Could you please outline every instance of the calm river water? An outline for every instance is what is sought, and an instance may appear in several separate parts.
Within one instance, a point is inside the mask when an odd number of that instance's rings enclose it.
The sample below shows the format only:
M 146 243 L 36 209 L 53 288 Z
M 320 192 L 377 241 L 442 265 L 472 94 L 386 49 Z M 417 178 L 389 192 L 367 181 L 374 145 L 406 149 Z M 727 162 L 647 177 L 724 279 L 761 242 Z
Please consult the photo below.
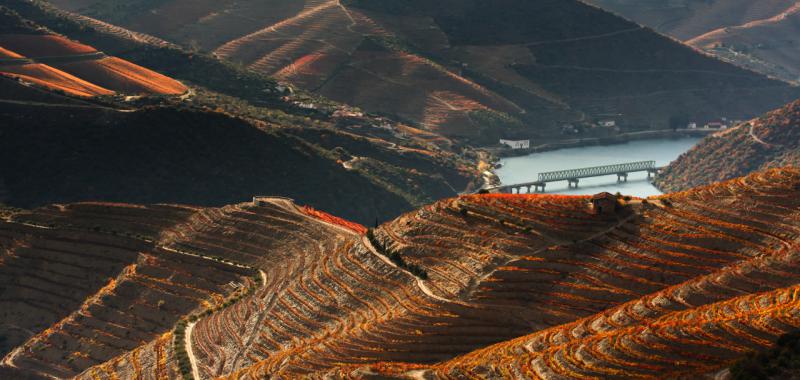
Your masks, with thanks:
M 540 172 L 545 172 L 641 161 L 655 160 L 658 166 L 665 166 L 695 145 L 701 139 L 697 138 L 682 138 L 678 139 L 643 140 L 618 145 L 571 148 L 541 153 L 537 153 L 526 156 L 501 159 L 503 167 L 495 171 L 503 184 L 512 184 L 536 181 Z M 593 194 L 605 191 L 643 197 L 662 194 L 647 179 L 647 172 L 629 174 L 628 183 L 616 184 L 616 175 L 581 179 L 579 189 L 569 189 L 566 181 L 547 184 L 547 192 L 561 194 Z

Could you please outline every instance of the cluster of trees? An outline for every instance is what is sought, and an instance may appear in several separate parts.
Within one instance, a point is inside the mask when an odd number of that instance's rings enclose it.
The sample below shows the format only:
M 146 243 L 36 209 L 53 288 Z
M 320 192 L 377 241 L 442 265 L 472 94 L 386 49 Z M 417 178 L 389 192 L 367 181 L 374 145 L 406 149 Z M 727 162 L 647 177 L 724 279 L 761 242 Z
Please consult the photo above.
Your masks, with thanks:
M 183 380 L 189 380 L 193 379 L 191 364 L 188 354 L 185 347 L 185 333 L 188 323 L 186 319 L 179 321 L 176 327 L 174 335 L 174 345 L 175 354 Z
M 239 292 L 234 296 L 229 298 L 223 303 L 214 307 L 210 307 L 198 314 L 191 315 L 188 319 L 189 322 L 195 322 L 204 317 L 209 316 L 226 308 L 235 304 L 244 298 L 253 294 L 256 288 L 262 285 L 262 280 L 259 274 L 257 274 L 252 277 L 256 284 L 256 285 Z
M 376 239 L 373 229 L 369 229 L 366 234 L 367 237 L 373 246 L 382 254 L 390 259 L 396 265 L 410 272 L 417 277 L 427 281 L 428 277 L 428 274 L 426 270 L 420 266 L 415 264 L 406 262 L 404 258 L 397 252 L 389 249 L 382 243 Z
M 793 378 L 800 374 L 800 331 L 783 335 L 778 341 L 776 347 L 769 351 L 753 354 L 735 364 L 731 369 L 732 379 L 739 380 L 754 380 L 788 378 Z

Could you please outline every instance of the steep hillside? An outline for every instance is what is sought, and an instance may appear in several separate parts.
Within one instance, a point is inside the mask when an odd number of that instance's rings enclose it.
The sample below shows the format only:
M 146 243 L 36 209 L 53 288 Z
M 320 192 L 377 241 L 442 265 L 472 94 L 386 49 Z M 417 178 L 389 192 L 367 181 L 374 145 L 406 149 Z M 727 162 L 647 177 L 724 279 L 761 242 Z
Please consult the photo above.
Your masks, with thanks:
M 637 25 L 578 1 L 508 0 L 490 5 L 477 1 L 382 1 L 297 0 L 190 2 L 184 0 L 123 2 L 56 0 L 55 5 L 181 44 L 211 50 L 218 56 L 330 98 L 377 112 L 393 115 L 429 131 L 475 143 L 495 143 L 498 137 L 558 138 L 562 122 L 585 121 L 613 116 L 628 130 L 669 127 L 669 119 L 679 116 L 702 120 L 725 115 L 732 118 L 752 117 L 796 97 L 797 89 L 707 57 Z
M 55 201 L 106 200 L 144 203 L 177 202 L 204 205 L 219 205 L 248 199 L 257 194 L 282 194 L 363 222 L 371 222 L 397 215 L 422 202 L 454 194 L 453 186 L 466 186 L 461 170 L 422 152 L 401 152 L 345 135 L 328 149 L 294 136 L 294 131 L 250 122 L 215 112 L 162 106 L 130 111 L 87 105 L 0 101 L 0 114 L 6 122 L 0 126 L 0 175 L 8 190 L 7 202 L 11 205 L 30 207 Z M 376 157 L 371 161 L 347 170 L 341 162 L 358 153 Z M 331 132 L 318 131 L 322 140 L 337 136 Z M 370 170 L 369 162 L 385 171 Z M 387 164 L 380 159 L 392 160 L 397 157 L 397 163 Z M 351 147 L 354 153 L 347 152 L 341 145 Z
M 796 47 L 799 33 L 797 28 L 800 7 L 794 0 L 725 0 L 701 1 L 681 0 L 668 2 L 657 0 L 583 0 L 589 3 L 607 9 L 684 41 L 691 45 L 730 62 L 786 80 L 796 82 L 800 81 L 800 69 Z
M 691 45 L 710 52 L 728 61 L 795 83 L 800 83 L 800 55 L 797 48 L 800 39 L 800 3 L 796 3 L 790 7 L 769 17 L 734 26 L 718 29 L 696 37 L 686 42 Z
M 564 302 L 577 302 L 581 305 L 595 305 L 599 294 L 612 294 L 647 286 L 643 279 L 663 281 L 674 274 L 675 264 L 692 265 L 699 271 L 660 289 L 608 307 L 599 312 L 507 341 L 431 366 L 414 363 L 382 363 L 366 366 L 348 366 L 324 373 L 334 378 L 370 377 L 411 379 L 492 378 L 584 379 L 589 378 L 700 378 L 728 367 L 747 354 L 768 349 L 784 334 L 795 331 L 800 325 L 800 311 L 797 267 L 800 257 L 796 226 L 791 234 L 776 233 L 785 241 L 774 246 L 769 254 L 735 259 L 727 264 L 696 260 L 698 256 L 685 256 L 666 245 L 660 245 L 658 256 L 630 238 L 636 236 L 649 240 L 666 235 L 645 230 L 624 237 L 623 244 L 639 247 L 632 250 L 619 250 L 620 256 L 600 257 L 591 251 L 585 252 L 598 260 L 586 265 L 594 270 L 574 270 L 576 259 L 556 250 L 557 263 L 535 257 L 525 258 L 524 265 L 510 265 L 497 269 L 508 273 L 497 286 L 511 287 L 519 294 L 534 285 L 520 280 L 535 270 L 540 282 L 546 283 L 551 275 L 560 283 L 574 276 L 584 281 L 574 283 L 572 292 L 559 292 L 557 297 L 550 297 L 559 312 Z M 731 182 L 668 196 L 669 202 L 664 211 L 689 218 L 714 228 L 732 228 L 750 234 L 767 226 L 751 229 L 742 222 L 749 217 L 733 211 L 738 205 L 759 204 L 758 219 L 767 208 L 787 206 L 797 212 L 795 201 L 789 201 L 784 190 L 798 184 L 776 171 Z M 672 218 L 659 218 L 672 237 L 686 236 Z M 618 282 L 609 278 L 620 265 L 629 269 L 620 273 L 635 276 Z M 707 212 L 723 205 L 719 213 L 707 214 L 702 218 L 683 213 L 690 210 Z M 657 278 L 636 276 L 638 270 L 655 270 L 665 277 Z M 718 245 L 703 245 L 716 248 L 706 259 L 720 259 L 719 252 L 733 252 Z M 614 231 L 600 240 L 619 243 L 621 239 L 612 238 L 620 232 Z M 643 259 L 667 259 L 652 265 L 644 265 Z M 706 272 L 697 267 L 707 265 L 717 267 Z M 621 290 L 603 289 L 608 286 L 619 286 Z M 636 281 L 636 285 L 625 285 L 626 281 Z M 687 231 L 699 232 L 696 225 Z M 621 261 L 609 264 L 610 259 Z
M 59 90 L 72 95 L 88 97 L 121 93 L 131 95 L 181 95 L 189 90 L 177 81 L 161 74 L 118 58 L 108 56 L 92 47 L 72 41 L 62 36 L 52 34 L 27 23 L 5 7 L 0 9 L 0 18 L 3 23 L 0 33 L 0 74 L 54 90 Z
M 751 351 L 771 349 L 778 336 L 800 326 L 797 298 L 800 227 L 800 171 L 774 170 L 718 185 L 644 201 L 620 199 L 616 212 L 597 214 L 586 197 L 538 195 L 475 195 L 441 201 L 371 230 L 281 198 L 261 198 L 252 203 L 215 208 L 97 204 L 55 205 L 31 211 L 12 211 L 0 225 L 0 274 L 25 280 L 25 297 L 15 292 L 0 292 L 0 301 L 9 305 L 4 335 L 14 331 L 14 342 L 2 366 L 29 375 L 78 375 L 79 379 L 175 377 L 177 372 L 197 378 L 295 378 L 306 375 L 340 378 L 382 376 L 409 378 L 518 377 L 526 373 L 547 378 L 566 378 L 682 375 L 695 378 L 724 368 Z M 215 261 L 203 274 L 240 270 L 244 276 L 230 284 L 238 293 L 219 293 L 218 301 L 181 309 L 165 303 L 175 330 L 123 321 L 117 316 L 81 310 L 124 310 L 122 282 L 133 292 L 166 276 L 172 279 L 157 286 L 171 290 L 184 284 L 182 277 L 170 274 L 169 260 Z M 64 275 L 80 276 L 82 256 L 103 257 L 115 257 L 86 289 L 72 291 L 64 302 L 42 291 Z M 124 331 L 151 337 L 132 348 L 125 346 Z M 157 297 L 137 303 L 142 310 L 158 309 Z M 44 268 L 53 274 L 44 278 L 26 268 Z M 108 350 L 95 349 L 94 341 L 113 342 Z M 15 322 L 21 313 L 47 316 Z M 101 338 L 102 325 L 120 329 Z M 119 279 L 111 285 L 102 281 L 105 276 Z M 141 259 L 130 269 L 128 257 Z
M 769 168 L 789 166 L 800 166 L 800 101 L 796 101 L 780 109 L 726 131 L 708 137 L 668 166 L 655 182 L 658 187 L 666 191 L 677 191 L 746 175 L 752 172 Z
M 56 202 L 87 200 L 109 200 L 131 202 L 173 202 L 218 206 L 247 199 L 255 194 L 279 194 L 367 223 L 393 218 L 401 213 L 479 185 L 478 159 L 470 149 L 464 150 L 440 136 L 276 84 L 274 80 L 219 61 L 209 56 L 190 53 L 158 40 L 28 2 L 3 1 L 14 6 L 16 11 L 64 34 L 115 53 L 135 63 L 153 67 L 185 82 L 192 90 L 181 97 L 131 99 L 105 96 L 88 101 L 53 93 L 5 79 L 0 81 L 0 105 L 8 118 L 1 133 L 19 140 L 4 140 L 10 170 L 0 173 L 8 188 L 7 202 L 12 205 L 30 207 Z M 32 54 L 45 48 L 55 51 L 62 45 L 90 48 L 65 39 L 49 37 L 32 45 L 17 33 L 14 48 Z M 60 62 L 78 75 L 91 75 L 98 81 L 120 79 L 82 62 Z M 47 30 L 16 15 L 17 20 L 32 30 Z M 49 178 L 65 179 L 55 187 L 44 184 Z M 119 139 L 128 134 L 137 136 L 126 141 Z M 302 106 L 313 101 L 316 110 Z M 83 147 L 80 151 L 63 141 Z M 106 126 L 119 126 L 120 130 L 109 130 Z M 318 191 L 331 185 L 334 191 Z M 242 152 L 254 151 L 250 159 Z M 141 152 L 151 153 L 143 159 Z M 25 147 L 41 147 L 42 151 Z

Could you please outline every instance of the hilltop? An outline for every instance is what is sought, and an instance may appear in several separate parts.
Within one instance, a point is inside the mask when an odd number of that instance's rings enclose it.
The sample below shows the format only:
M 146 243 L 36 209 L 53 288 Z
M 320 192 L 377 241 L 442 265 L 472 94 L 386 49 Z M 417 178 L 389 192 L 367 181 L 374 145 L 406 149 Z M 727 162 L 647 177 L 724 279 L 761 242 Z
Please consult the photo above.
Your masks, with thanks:
M 800 170 L 782 169 L 757 173 L 746 178 L 646 200 L 615 199 L 616 208 L 599 214 L 588 197 L 545 195 L 470 195 L 436 202 L 372 230 L 283 198 L 269 198 L 217 208 L 159 205 L 145 206 L 104 203 L 58 204 L 33 210 L 8 210 L 0 224 L 0 273 L 11 285 L 0 296 L 6 308 L 1 325 L 7 338 L 3 369 L 17 374 L 98 379 L 146 377 L 230 377 L 437 378 L 535 376 L 554 378 L 649 376 L 698 377 L 724 369 L 752 351 L 767 351 L 782 335 L 800 327 L 797 310 L 800 221 L 793 217 L 800 209 Z
M 0 111 L 7 122 L 0 129 L 3 161 L 0 182 L 4 183 L 3 201 L 12 206 L 33 207 L 51 203 L 99 200 L 138 203 L 164 202 L 218 206 L 248 199 L 255 194 L 284 195 L 365 223 L 386 220 L 427 203 L 479 185 L 481 180 L 475 153 L 457 146 L 451 141 L 392 120 L 285 87 L 270 78 L 222 62 L 210 56 L 190 52 L 163 41 L 90 20 L 66 16 L 46 6 L 20 1 L 12 11 L 4 9 L 3 14 L 29 32 L 24 38 L 39 38 L 49 43 L 17 44 L 12 48 L 34 55 L 36 49 L 80 48 L 93 55 L 96 48 L 161 73 L 146 74 L 146 79 L 173 77 L 190 89 L 177 97 L 158 94 L 134 98 L 115 93 L 75 94 L 27 80 L 0 78 Z M 102 81 L 113 79 L 98 68 L 68 65 L 61 68 L 87 76 L 109 88 L 115 88 Z M 308 101 L 320 105 L 317 110 L 302 107 Z
M 796 101 L 784 107 L 720 133 L 709 136 L 669 165 L 656 179 L 655 185 L 666 191 L 678 191 L 746 175 L 752 172 L 769 168 L 800 165 L 800 101 Z
M 725 115 L 736 120 L 757 115 L 797 97 L 797 88 L 716 60 L 629 21 L 574 0 L 505 0 L 490 6 L 475 0 L 428 2 L 416 0 L 393 1 L 283 0 L 222 2 L 205 2 L 201 5 L 189 1 L 141 2 L 55 0 L 54 4 L 64 9 L 152 35 L 175 44 L 193 47 L 331 99 L 404 120 L 416 128 L 475 144 L 495 144 L 498 137 L 525 138 L 561 138 L 561 125 L 614 117 L 627 130 L 670 127 L 671 118 L 706 120 Z
M 799 33 L 797 23 L 800 13 L 800 7 L 794 0 L 727 0 L 699 1 L 681 0 L 668 2 L 657 0 L 583 0 L 589 3 L 607 9 L 683 41 L 690 45 L 730 62 L 785 80 L 797 83 L 800 77 L 799 57 L 796 48 Z

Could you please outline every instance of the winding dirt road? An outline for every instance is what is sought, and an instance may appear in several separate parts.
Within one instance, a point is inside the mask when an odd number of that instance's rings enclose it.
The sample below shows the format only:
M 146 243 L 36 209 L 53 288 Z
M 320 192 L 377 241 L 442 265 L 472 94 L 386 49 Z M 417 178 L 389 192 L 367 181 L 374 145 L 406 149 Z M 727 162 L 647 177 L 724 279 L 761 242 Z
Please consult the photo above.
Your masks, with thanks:
M 197 360 L 193 352 L 193 348 L 191 342 L 191 338 L 192 332 L 197 322 L 196 321 L 188 324 L 185 330 L 184 343 L 185 349 L 191 365 L 193 379 L 197 380 L 201 379 L 197 363 Z

